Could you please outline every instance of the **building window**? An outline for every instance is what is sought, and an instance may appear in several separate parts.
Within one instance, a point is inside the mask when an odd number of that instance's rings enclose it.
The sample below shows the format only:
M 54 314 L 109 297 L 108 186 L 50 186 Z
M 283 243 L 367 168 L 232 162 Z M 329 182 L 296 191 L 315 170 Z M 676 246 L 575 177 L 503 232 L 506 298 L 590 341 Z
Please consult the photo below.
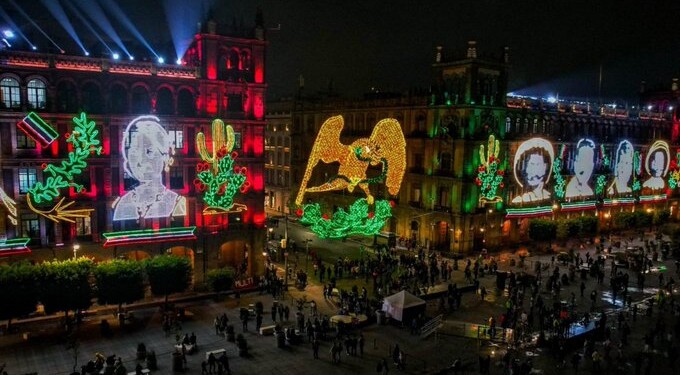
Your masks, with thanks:
M 46 86 L 44 82 L 40 80 L 34 79 L 29 82 L 27 86 L 28 101 L 31 109 L 42 109 L 46 108 Z
M 171 167 L 170 170 L 170 188 L 173 189 L 182 189 L 184 186 L 184 179 L 183 172 L 181 167 Z
M 439 204 L 441 207 L 448 208 L 451 206 L 450 196 L 448 187 L 440 187 L 439 190 Z
M 241 149 L 242 145 L 241 138 L 241 133 L 239 132 L 235 132 L 234 135 L 234 150 L 238 150 Z M 271 146 L 271 143 L 270 144 Z
M 83 218 L 76 218 L 76 235 L 79 236 L 91 235 L 92 234 L 91 229 L 91 221 L 90 217 L 85 217 Z
M 419 184 L 414 184 L 412 185 L 411 194 L 411 202 L 418 203 L 422 202 L 421 201 L 421 185 Z
M 22 194 L 26 194 L 30 187 L 34 185 L 37 179 L 37 173 L 35 168 L 19 168 L 19 192 Z
M 40 238 L 40 227 L 39 223 L 38 216 L 34 214 L 27 215 L 21 215 L 21 229 L 22 237 L 29 238 Z
M 446 171 L 450 171 L 451 169 L 452 160 L 451 155 L 450 153 L 442 153 L 441 156 L 441 162 L 440 164 L 441 170 Z
M 12 78 L 3 78 L 0 82 L 0 104 L 4 108 L 20 108 L 20 91 L 19 84 L 17 80 Z
M 173 146 L 176 149 L 183 149 L 183 131 L 181 130 L 169 130 L 168 133 Z
M 17 145 L 17 149 L 34 149 L 36 148 L 36 144 L 34 140 L 26 135 L 22 130 L 17 129 L 16 134 Z

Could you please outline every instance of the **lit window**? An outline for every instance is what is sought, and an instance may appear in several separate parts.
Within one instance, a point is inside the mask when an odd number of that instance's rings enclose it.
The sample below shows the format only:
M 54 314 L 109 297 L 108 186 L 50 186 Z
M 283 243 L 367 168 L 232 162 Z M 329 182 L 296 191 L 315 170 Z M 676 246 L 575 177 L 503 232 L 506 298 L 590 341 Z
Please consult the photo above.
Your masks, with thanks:
M 17 129 L 16 134 L 17 145 L 17 149 L 34 149 L 36 148 L 36 144 L 34 140 L 26 135 L 22 130 Z
M 90 217 L 85 217 L 83 218 L 76 218 L 76 235 L 78 236 L 91 235 L 91 221 Z
M 30 187 L 34 185 L 37 179 L 37 173 L 35 168 L 19 168 L 19 190 L 21 194 L 27 193 Z
M 183 147 L 183 131 L 181 130 L 169 130 L 168 133 L 173 146 L 176 149 L 182 149 Z
M 42 109 L 46 108 L 46 86 L 44 82 L 40 80 L 34 79 L 29 82 L 27 87 L 28 101 L 31 109 Z
M 239 132 L 235 132 L 234 135 L 234 150 L 236 150 L 241 149 L 242 145 L 241 138 L 241 133 Z
M 39 221 L 37 215 L 33 214 L 27 215 L 21 215 L 21 229 L 22 237 L 29 238 L 40 238 L 40 228 Z
M 0 82 L 0 104 L 4 108 L 20 108 L 20 91 L 19 84 L 17 80 L 12 78 L 3 78 Z

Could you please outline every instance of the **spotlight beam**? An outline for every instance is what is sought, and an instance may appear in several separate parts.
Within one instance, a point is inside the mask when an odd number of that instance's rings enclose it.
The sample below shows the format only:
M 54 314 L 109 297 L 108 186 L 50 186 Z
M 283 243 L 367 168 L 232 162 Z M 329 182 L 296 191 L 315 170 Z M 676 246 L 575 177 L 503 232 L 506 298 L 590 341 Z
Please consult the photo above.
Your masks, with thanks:
M 45 0 L 41 0 L 41 2 L 56 19 L 59 23 L 67 32 L 71 37 L 79 46 L 86 55 L 88 52 L 81 41 L 63 8 L 58 1 Z
M 136 27 L 132 22 L 125 14 L 118 4 L 112 0 L 100 0 L 101 4 L 124 26 L 128 29 L 128 31 L 136 37 L 157 59 L 159 56 L 153 48 L 149 44 L 141 34 Z
M 17 11 L 25 18 L 42 34 L 62 53 L 64 53 L 64 50 L 51 38 L 49 36 L 36 22 L 32 20 L 28 14 L 21 8 L 19 6 L 14 0 L 8 0 Z
M 28 43 L 31 48 L 35 49 L 36 47 L 25 35 L 13 21 L 2 7 L 0 5 L 0 15 L 11 28 L 17 34 Z
M 206 17 L 206 9 L 210 9 L 215 0 L 195 0 L 191 1 L 181 0 L 163 0 L 163 5 L 166 17 L 176 54 L 177 59 L 181 59 L 191 43 L 196 32 L 195 25 Z
M 68 1 L 65 1 L 65 3 L 70 10 L 80 19 L 83 23 L 95 36 L 106 48 L 111 55 L 115 52 L 111 49 L 108 45 L 102 38 L 92 25 L 76 7 Z
M 122 41 L 122 40 L 97 2 L 93 0 L 72 0 L 82 11 L 86 15 L 102 29 L 106 34 L 128 57 L 132 56 Z

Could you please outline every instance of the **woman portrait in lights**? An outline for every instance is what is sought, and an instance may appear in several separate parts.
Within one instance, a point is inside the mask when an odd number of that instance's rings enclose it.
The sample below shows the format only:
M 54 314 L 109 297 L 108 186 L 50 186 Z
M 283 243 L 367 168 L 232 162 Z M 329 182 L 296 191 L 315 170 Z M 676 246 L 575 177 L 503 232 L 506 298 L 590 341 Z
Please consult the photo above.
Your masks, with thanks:
M 669 147 L 667 143 L 663 141 L 657 141 L 652 144 L 646 157 L 645 166 L 650 176 L 643 184 L 643 188 L 648 188 L 654 190 L 665 189 L 665 183 L 664 178 L 668 171 L 670 163 L 670 156 Z
M 513 198 L 512 203 L 535 202 L 546 200 L 550 198 L 551 194 L 545 187 L 549 180 L 552 169 L 552 161 L 554 158 L 554 153 L 552 145 L 546 140 L 539 138 L 532 138 L 522 143 L 515 154 L 514 165 L 514 171 L 515 179 L 519 186 L 524 189 L 524 193 Z
M 632 189 L 630 185 L 634 166 L 634 149 L 632 143 L 626 140 L 619 143 L 616 153 L 615 166 L 615 177 L 613 182 L 608 189 L 608 194 L 613 195 L 631 193 Z
M 167 189 L 163 183 L 163 173 L 168 170 L 172 162 L 171 153 L 172 149 L 170 139 L 166 130 L 161 126 L 158 118 L 153 116 L 141 116 L 130 122 L 123 135 L 122 153 L 124 157 L 124 164 L 125 172 L 140 183 L 120 198 L 114 204 L 114 215 L 113 220 L 123 220 L 166 217 L 173 216 L 184 216 L 186 211 L 186 199 L 174 192 Z
M 565 197 L 568 198 L 592 196 L 594 194 L 593 190 L 589 185 L 589 181 L 593 173 L 595 162 L 595 145 L 593 141 L 589 139 L 582 139 L 577 143 L 576 150 L 576 155 L 574 159 L 574 175 L 570 180 L 566 187 L 566 192 Z

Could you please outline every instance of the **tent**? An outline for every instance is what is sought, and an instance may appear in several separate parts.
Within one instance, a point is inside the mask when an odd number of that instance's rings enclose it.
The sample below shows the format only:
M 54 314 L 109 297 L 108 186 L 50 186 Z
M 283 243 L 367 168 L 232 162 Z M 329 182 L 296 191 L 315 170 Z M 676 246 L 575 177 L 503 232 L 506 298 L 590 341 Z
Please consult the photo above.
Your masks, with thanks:
M 404 290 L 403 290 L 384 299 L 382 310 L 393 319 L 399 321 L 409 323 L 412 318 L 425 311 L 426 303 L 425 301 Z

